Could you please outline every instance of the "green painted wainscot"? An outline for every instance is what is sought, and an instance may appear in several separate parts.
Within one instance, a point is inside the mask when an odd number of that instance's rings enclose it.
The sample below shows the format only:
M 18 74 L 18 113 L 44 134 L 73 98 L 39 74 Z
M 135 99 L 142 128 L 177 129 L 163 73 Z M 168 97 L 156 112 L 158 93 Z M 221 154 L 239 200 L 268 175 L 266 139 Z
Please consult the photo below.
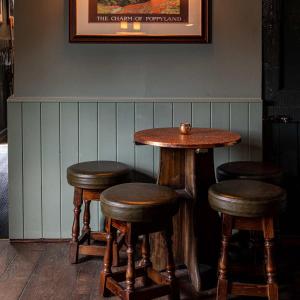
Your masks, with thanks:
M 262 103 L 260 99 L 99 99 L 77 99 L 63 98 L 44 99 L 10 98 L 8 106 L 9 157 L 9 230 L 11 239 L 69 238 L 71 234 L 72 214 L 72 189 L 66 181 L 66 170 L 69 165 L 82 161 L 93 160 L 117 160 L 128 164 L 140 171 L 155 177 L 158 164 L 158 150 L 148 146 L 135 146 L 133 142 L 133 132 L 148 128 L 177 126 L 182 121 L 190 121 L 193 126 L 228 129 L 238 132 L 242 135 L 242 143 L 233 147 L 216 149 L 215 154 L 215 165 L 234 160 L 260 160 L 262 151 Z M 97 202 L 92 208 L 92 227 L 97 230 L 102 222 Z

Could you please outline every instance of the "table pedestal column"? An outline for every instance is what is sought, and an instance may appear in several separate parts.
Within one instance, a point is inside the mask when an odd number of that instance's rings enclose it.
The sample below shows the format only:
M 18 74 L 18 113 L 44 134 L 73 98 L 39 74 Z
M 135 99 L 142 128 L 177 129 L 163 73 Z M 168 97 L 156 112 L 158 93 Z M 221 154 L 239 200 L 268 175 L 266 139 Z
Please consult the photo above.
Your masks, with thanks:
M 174 218 L 174 252 L 177 263 L 182 263 L 187 266 L 193 285 L 198 292 L 203 288 L 203 280 L 200 273 L 200 264 L 209 265 L 213 267 L 217 266 L 220 242 L 220 231 L 221 225 L 219 215 L 210 208 L 208 201 L 208 188 L 215 183 L 215 177 L 213 155 L 213 149 L 206 150 L 161 148 L 159 177 L 158 178 L 158 184 L 169 186 L 177 190 L 180 194 L 180 207 L 179 212 Z M 160 268 L 165 268 L 164 261 L 161 259 L 165 256 L 160 252 L 165 250 L 162 246 L 160 237 L 157 234 L 152 240 L 153 263 Z

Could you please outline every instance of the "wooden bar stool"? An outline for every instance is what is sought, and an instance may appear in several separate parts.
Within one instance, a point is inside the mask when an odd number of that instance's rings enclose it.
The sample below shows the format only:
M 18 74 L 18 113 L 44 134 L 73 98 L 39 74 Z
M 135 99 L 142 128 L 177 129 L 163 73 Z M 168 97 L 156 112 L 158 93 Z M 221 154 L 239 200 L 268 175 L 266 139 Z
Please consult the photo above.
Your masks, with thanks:
M 90 240 L 106 241 L 106 234 L 103 232 L 92 232 L 90 226 L 90 201 L 99 201 L 101 192 L 106 189 L 114 185 L 126 182 L 128 181 L 130 169 L 124 164 L 118 162 L 108 161 L 91 161 L 89 162 L 84 162 L 70 166 L 67 170 L 67 177 L 68 183 L 74 187 L 74 220 L 72 228 L 72 239 L 70 243 L 69 259 L 71 263 L 78 263 L 78 254 L 96 256 L 104 256 L 105 247 L 96 245 L 91 245 Z M 118 251 L 122 244 L 121 236 L 119 242 L 114 244 L 114 264 L 118 264 Z M 85 206 L 83 218 L 83 224 L 82 233 L 79 238 L 80 226 L 80 216 L 82 203 L 84 202 Z
M 175 267 L 172 249 L 172 241 L 171 237 L 173 232 L 172 217 L 178 210 L 177 194 L 172 189 L 154 184 L 138 183 L 130 183 L 118 185 L 108 189 L 101 194 L 101 208 L 104 215 L 108 218 L 107 231 L 107 245 L 104 260 L 104 265 L 101 273 L 100 286 L 100 294 L 107 297 L 111 293 L 127 300 L 134 299 L 151 299 L 160 297 L 166 295 L 170 295 L 172 299 L 179 299 L 179 291 L 177 285 L 175 274 Z M 167 263 L 165 275 L 153 269 L 150 256 L 149 233 L 157 232 L 162 230 L 165 241 L 167 252 Z M 125 234 L 127 247 L 128 264 L 126 271 L 112 272 L 111 268 L 112 262 L 112 246 L 116 239 L 116 231 L 118 230 Z M 139 267 L 135 267 L 134 259 L 136 242 L 139 235 L 143 235 L 142 256 Z M 142 286 L 138 286 L 135 279 L 141 277 Z M 125 281 L 125 287 L 121 284 Z
M 237 161 L 221 164 L 217 169 L 217 178 L 219 182 L 226 180 L 238 179 L 249 180 L 256 180 L 265 182 L 280 186 L 282 186 L 283 177 L 283 173 L 281 168 L 273 164 L 268 162 L 252 161 Z M 240 231 L 235 235 L 235 239 L 238 243 L 239 247 L 246 249 L 253 252 L 255 256 L 260 256 L 261 244 L 262 239 L 261 232 L 249 231 Z
M 224 163 L 217 168 L 217 178 L 219 182 L 226 180 L 237 179 L 255 180 L 262 181 L 281 186 L 282 185 L 283 173 L 280 167 L 267 162 L 251 161 L 239 161 L 235 162 Z
M 274 217 L 285 208 L 286 202 L 286 194 L 284 190 L 277 186 L 259 181 L 245 180 L 227 180 L 209 187 L 209 202 L 212 208 L 222 213 L 223 222 L 222 225 L 222 249 L 219 264 L 219 272 L 217 294 L 217 300 L 227 299 L 228 294 L 246 296 L 250 296 L 267 297 L 271 300 L 278 300 L 278 287 L 276 279 L 276 269 L 273 257 L 273 250 L 275 234 L 274 231 Z M 262 231 L 264 236 L 265 258 L 265 268 L 267 280 L 267 284 L 256 284 L 232 282 L 228 275 L 228 251 L 229 243 L 232 233 L 232 229 L 251 230 Z

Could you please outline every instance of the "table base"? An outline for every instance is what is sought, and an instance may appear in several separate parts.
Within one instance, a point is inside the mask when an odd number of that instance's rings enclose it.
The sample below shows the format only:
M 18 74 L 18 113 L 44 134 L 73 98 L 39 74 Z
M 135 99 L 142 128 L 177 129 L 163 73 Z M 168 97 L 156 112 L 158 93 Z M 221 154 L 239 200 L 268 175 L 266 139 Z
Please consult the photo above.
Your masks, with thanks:
M 215 183 L 215 176 L 213 154 L 213 149 L 206 150 L 161 148 L 158 184 L 172 187 L 178 191 L 180 195 L 180 208 L 178 214 L 173 218 L 174 230 L 173 243 L 176 262 L 186 265 L 194 287 L 198 292 L 204 288 L 204 280 L 201 278 L 200 265 L 206 264 L 215 268 L 217 265 L 220 243 L 221 222 L 218 214 L 210 208 L 208 201 L 208 188 Z M 164 248 L 163 242 L 158 233 L 152 236 L 152 261 L 155 267 L 161 269 L 165 269 L 165 264 L 163 252 Z

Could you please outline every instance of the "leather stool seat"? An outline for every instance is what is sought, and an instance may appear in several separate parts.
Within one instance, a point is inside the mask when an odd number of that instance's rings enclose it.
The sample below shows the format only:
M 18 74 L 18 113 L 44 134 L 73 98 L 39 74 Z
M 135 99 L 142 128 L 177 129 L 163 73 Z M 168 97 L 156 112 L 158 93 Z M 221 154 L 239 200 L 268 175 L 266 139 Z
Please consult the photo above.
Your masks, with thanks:
M 173 225 L 172 218 L 179 208 L 178 199 L 178 194 L 170 188 L 154 184 L 142 183 L 125 183 L 110 188 L 104 191 L 101 195 L 100 200 L 102 212 L 108 218 L 107 227 L 107 243 L 103 266 L 100 277 L 100 295 L 105 297 L 114 294 L 124 300 L 141 300 L 158 298 L 167 295 L 172 299 L 179 300 L 179 289 L 175 274 L 175 266 L 172 247 L 172 243 Z M 165 274 L 153 268 L 151 260 L 149 233 L 162 232 L 162 236 L 165 242 L 166 250 L 166 267 Z M 116 240 L 116 232 L 122 232 L 125 236 L 127 248 L 127 269 L 122 271 L 113 272 L 111 268 L 112 254 L 112 247 Z M 143 235 L 143 242 L 141 248 L 142 258 L 137 266 L 135 263 L 135 253 L 137 240 L 140 235 Z M 136 287 L 136 278 L 141 278 L 141 286 Z M 125 286 L 121 283 L 125 281 Z
M 276 266 L 273 255 L 275 232 L 274 220 L 276 219 L 278 213 L 284 209 L 286 204 L 286 193 L 281 187 L 260 181 L 248 180 L 226 180 L 210 187 L 209 192 L 209 202 L 212 208 L 222 213 L 222 244 L 219 265 L 219 269 L 217 293 L 217 300 L 227 299 L 229 294 L 235 295 L 264 297 L 268 297 L 269 300 L 279 300 L 278 286 L 276 276 Z M 265 272 L 266 282 L 261 284 L 255 283 L 231 281 L 233 277 L 228 275 L 233 271 L 229 266 L 230 261 L 229 252 L 229 247 L 233 229 L 259 232 L 263 232 L 265 253 Z M 247 269 L 250 274 L 257 274 L 257 270 Z M 256 267 L 255 263 L 249 267 Z
M 217 168 L 217 178 L 219 182 L 226 180 L 235 179 L 246 179 L 262 181 L 270 183 L 277 185 L 281 185 L 283 174 L 281 168 L 278 167 L 272 164 L 267 162 L 251 161 L 239 161 L 235 162 L 226 163 L 221 165 Z
M 125 181 L 130 171 L 129 167 L 123 163 L 111 161 L 91 161 L 87 162 L 84 162 L 72 165 L 67 170 L 67 179 L 69 184 L 76 187 L 84 189 L 99 190 L 103 190 L 107 188 Z
M 73 202 L 74 206 L 74 219 L 72 229 L 72 239 L 70 243 L 69 259 L 72 264 L 77 263 L 79 254 L 91 256 L 103 256 L 105 251 L 105 247 L 93 242 L 96 241 L 106 241 L 106 233 L 99 231 L 92 231 L 90 225 L 90 218 L 91 214 L 90 209 L 91 201 L 95 201 L 99 202 L 101 193 L 106 189 L 114 185 L 120 184 L 129 181 L 130 168 L 126 165 L 122 163 L 111 161 L 89 161 L 72 165 L 67 170 L 67 177 L 68 183 L 74 187 L 74 198 Z M 114 266 L 119 265 L 119 251 L 125 241 L 120 234 L 118 241 L 114 246 Z M 80 221 L 81 207 L 84 202 L 83 225 L 80 236 Z
M 151 222 L 163 219 L 167 216 L 172 216 L 177 212 L 178 208 L 177 193 L 170 188 L 158 185 L 143 183 L 125 183 L 109 188 L 102 193 L 100 198 L 101 202 L 101 207 L 103 214 L 119 221 L 130 222 Z
M 286 194 L 284 190 L 277 186 L 263 182 L 251 180 L 227 180 L 211 186 L 209 190 L 209 202 L 212 208 L 222 213 L 234 216 L 247 217 L 259 217 L 271 215 L 276 215 L 284 209 L 286 204 Z

